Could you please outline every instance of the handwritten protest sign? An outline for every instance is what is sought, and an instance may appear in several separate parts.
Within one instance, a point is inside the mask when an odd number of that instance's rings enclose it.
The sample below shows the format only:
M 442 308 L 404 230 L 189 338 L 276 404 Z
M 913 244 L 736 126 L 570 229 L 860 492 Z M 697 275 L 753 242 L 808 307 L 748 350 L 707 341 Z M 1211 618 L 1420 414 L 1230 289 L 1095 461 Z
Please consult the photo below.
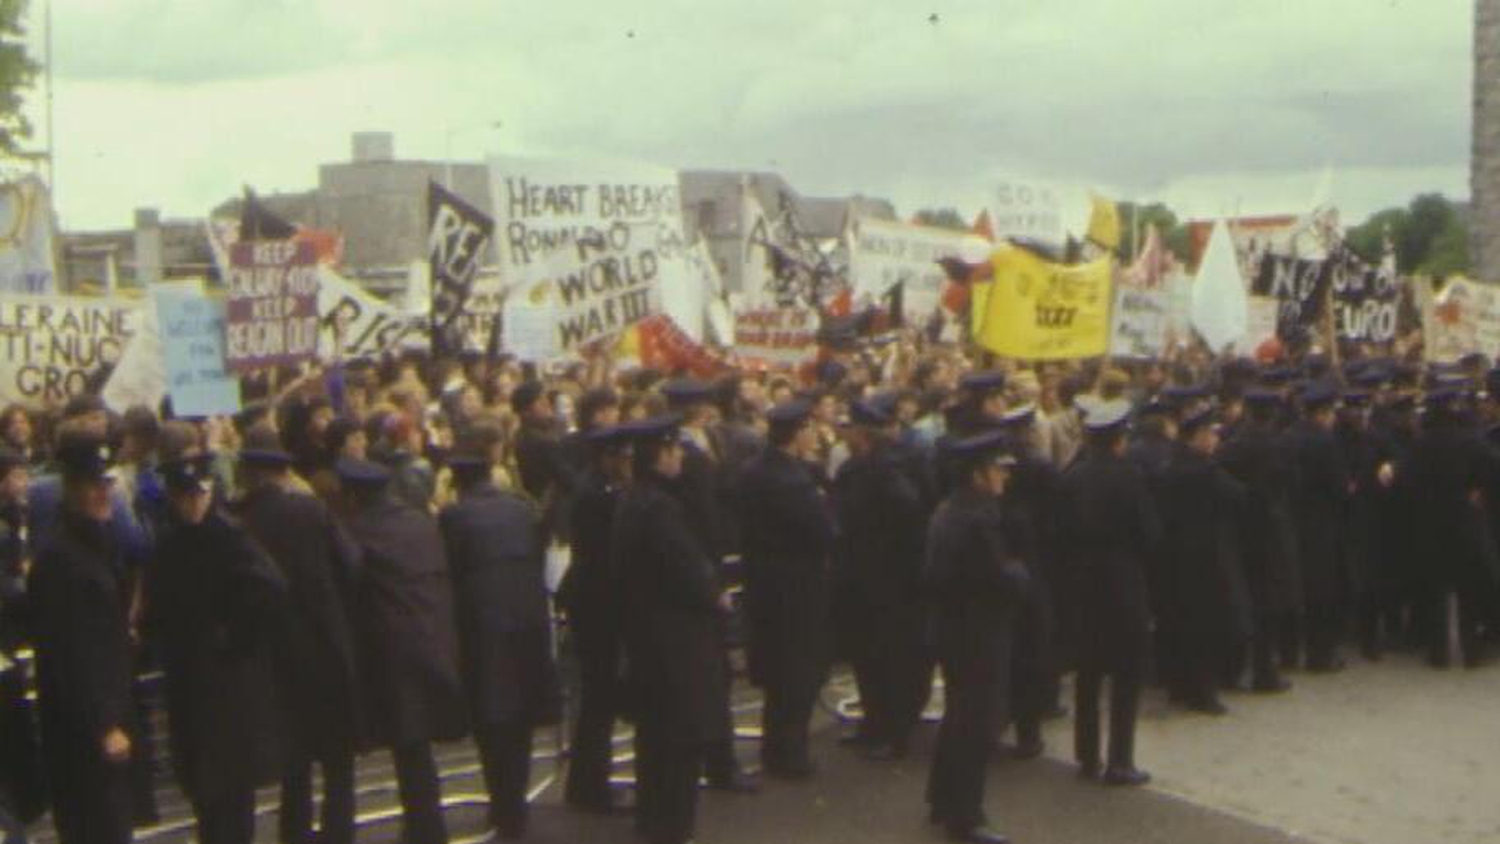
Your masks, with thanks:
M 1500 286 L 1482 284 L 1463 278 L 1454 278 L 1439 292 L 1425 312 L 1424 336 L 1426 357 L 1431 362 L 1451 363 L 1469 354 L 1479 353 L 1494 357 L 1500 356 Z
M 240 408 L 238 380 L 226 370 L 224 355 L 225 327 L 225 301 L 205 295 L 200 284 L 181 285 L 173 284 L 153 287 L 156 321 L 159 333 L 165 385 L 176 414 L 191 417 L 202 417 L 232 414 Z
M 1172 321 L 1170 292 L 1163 288 L 1143 289 L 1121 286 L 1116 289 L 1111 324 L 1110 354 L 1124 357 L 1149 358 L 1160 354 L 1166 345 Z
M 330 360 L 377 355 L 394 350 L 425 345 L 428 341 L 428 326 L 426 316 L 413 316 L 367 292 L 357 284 L 326 266 L 320 266 L 318 294 L 319 327 L 322 338 L 321 346 Z
M 34 406 L 53 406 L 97 388 L 94 377 L 102 369 L 116 364 L 137 328 L 141 303 L 118 297 L 109 299 L 69 296 L 8 295 L 0 298 L 0 402 L 19 402 Z
M 860 219 L 854 223 L 851 240 L 850 273 L 855 303 L 877 301 L 898 284 L 902 285 L 902 311 L 908 323 L 921 324 L 941 307 L 940 298 L 948 276 L 938 262 L 944 259 L 954 259 L 970 263 L 984 262 L 992 246 L 981 237 L 969 233 L 874 219 Z
M 487 325 L 476 330 L 465 330 L 461 318 L 472 295 L 475 279 L 488 241 L 494 230 L 494 221 L 452 193 L 434 183 L 429 183 L 429 236 L 428 249 L 431 285 L 431 331 L 433 348 L 436 353 L 461 350 L 465 348 L 484 350 L 488 337 Z
M 991 228 L 995 239 L 1034 240 L 1049 243 L 1061 243 L 1065 236 L 1059 196 L 1056 189 L 1048 185 L 1030 182 L 1008 181 L 999 184 L 992 195 L 989 207 Z
M 490 165 L 501 276 L 507 287 L 529 289 L 542 282 L 554 290 L 556 347 L 561 354 L 615 334 L 660 310 L 659 286 L 669 264 L 681 263 L 684 246 L 677 172 L 651 165 L 508 158 L 493 158 Z
M 46 185 L 36 176 L 28 176 L 17 181 L 0 184 L 0 293 L 46 294 L 55 292 L 56 286 L 52 233 L 53 223 L 50 195 Z
M 313 357 L 317 350 L 319 317 L 318 310 L 318 271 L 316 249 L 309 243 L 290 239 L 236 242 L 231 249 L 226 316 L 226 362 L 232 370 L 241 371 L 270 366 L 295 364 Z
M 735 315 L 734 349 L 743 362 L 766 367 L 795 367 L 816 358 L 818 349 L 817 336 L 819 317 L 816 310 L 809 308 L 776 308 L 739 311 Z

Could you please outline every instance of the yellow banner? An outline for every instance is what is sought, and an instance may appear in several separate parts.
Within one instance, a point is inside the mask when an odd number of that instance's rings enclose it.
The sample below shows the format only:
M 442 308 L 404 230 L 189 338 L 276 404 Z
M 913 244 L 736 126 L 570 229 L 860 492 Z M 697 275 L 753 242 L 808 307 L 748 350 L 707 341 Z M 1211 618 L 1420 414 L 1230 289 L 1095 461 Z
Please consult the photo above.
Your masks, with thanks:
M 1106 354 L 1109 336 L 1109 313 L 1112 291 L 1112 262 L 1107 258 L 1086 264 L 1068 266 L 1049 262 L 1019 247 L 1002 247 L 993 254 L 994 281 L 974 286 L 972 325 L 975 342 L 996 354 L 1020 359 L 1053 360 L 1100 356 Z

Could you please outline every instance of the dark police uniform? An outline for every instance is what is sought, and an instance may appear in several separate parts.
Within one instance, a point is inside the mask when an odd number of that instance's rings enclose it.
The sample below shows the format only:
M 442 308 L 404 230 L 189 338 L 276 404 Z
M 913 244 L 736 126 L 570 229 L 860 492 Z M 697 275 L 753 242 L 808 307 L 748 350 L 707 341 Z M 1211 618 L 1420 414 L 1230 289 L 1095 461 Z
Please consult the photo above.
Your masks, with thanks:
M 1345 568 L 1347 559 L 1343 533 L 1353 480 L 1334 435 L 1307 418 L 1293 426 L 1288 432 L 1297 472 L 1293 501 L 1298 524 L 1299 556 L 1304 598 L 1304 633 L 1307 669 L 1317 671 L 1337 670 L 1344 665 L 1336 650 L 1349 600 L 1351 580 Z M 1338 395 L 1329 387 L 1315 384 L 1304 394 L 1304 404 L 1309 414 L 1332 403 Z
M 496 487 L 487 479 L 492 468 L 486 458 L 460 458 L 449 462 L 460 483 L 459 500 L 442 510 L 440 525 L 452 575 L 459 641 L 460 662 L 490 801 L 490 818 L 503 838 L 517 838 L 525 831 L 534 728 L 558 722 L 560 706 L 557 679 L 552 657 L 550 613 L 545 582 L 545 544 L 537 512 L 530 502 Z
M 131 838 L 130 764 L 107 761 L 101 744 L 108 731 L 128 728 L 132 718 L 132 653 L 128 614 L 130 598 L 125 575 L 124 549 L 110 523 L 89 520 L 62 507 L 39 549 L 28 582 L 36 642 L 39 715 L 46 770 L 51 789 L 53 819 L 61 844 L 126 844 Z M 79 442 L 60 449 L 59 458 L 67 475 L 98 478 L 104 476 L 112 456 L 104 444 Z
M 320 499 L 269 483 L 248 491 L 237 512 L 248 530 L 271 557 L 288 583 L 284 654 L 276 666 L 281 683 L 287 733 L 279 817 L 281 840 L 287 844 L 313 844 L 312 763 L 320 765 L 323 784 L 318 840 L 323 844 L 351 844 L 354 837 L 354 762 L 360 733 L 353 633 L 349 616 L 357 574 L 358 550 Z M 281 451 L 246 451 L 240 452 L 241 461 L 288 465 L 290 456 Z
M 1172 618 L 1168 628 L 1177 639 L 1166 649 L 1181 659 L 1175 694 L 1190 708 L 1216 715 L 1224 711 L 1216 695 L 1227 669 L 1246 645 L 1252 632 L 1252 609 L 1241 558 L 1243 543 L 1242 526 L 1247 494 L 1245 488 L 1209 457 L 1179 443 L 1162 477 L 1160 512 L 1163 523 L 1165 571 L 1163 580 L 1173 601 L 1164 610 Z M 1184 435 L 1209 422 L 1207 410 L 1184 419 Z
M 1286 444 L 1271 418 L 1283 401 L 1277 393 L 1256 389 L 1245 396 L 1253 414 L 1220 449 L 1219 462 L 1245 486 L 1248 495 L 1243 534 L 1246 538 L 1244 564 L 1256 620 L 1252 643 L 1252 687 L 1257 691 L 1278 692 L 1290 687 L 1280 672 L 1277 657 L 1284 631 L 1291 625 L 1302 606 L 1302 584 L 1298 562 L 1297 526 L 1291 503 L 1295 474 Z
M 280 776 L 281 706 L 276 697 L 273 663 L 282 630 L 286 583 L 279 570 L 241 525 L 213 507 L 200 524 L 187 524 L 170 515 L 158 537 L 156 562 L 147 572 L 145 621 L 165 672 L 165 695 L 174 770 L 198 820 L 198 839 L 206 844 L 248 844 L 254 837 L 255 789 Z M 201 456 L 175 461 L 161 467 L 170 489 L 185 489 L 209 479 L 211 457 Z
M 995 499 L 963 483 L 935 511 L 928 533 L 923 582 L 933 602 L 931 609 L 932 638 L 945 681 L 945 710 L 926 790 L 933 820 L 944 825 L 956 840 L 1003 841 L 1001 837 L 982 829 L 986 821 L 982 809 L 987 762 L 996 725 L 1003 722 L 1008 695 L 1012 638 L 1022 593 L 1029 576 L 1007 547 L 1003 518 Z M 1013 458 L 999 458 L 998 449 L 1004 434 L 996 432 L 954 442 L 948 449 L 957 462 L 970 468 L 997 458 L 1012 466 Z
M 1076 685 L 1075 754 L 1084 774 L 1096 774 L 1100 761 L 1099 694 L 1104 676 L 1111 679 L 1109 754 L 1106 782 L 1134 785 L 1145 777 L 1134 769 L 1134 736 L 1141 686 L 1150 662 L 1152 622 L 1145 567 L 1160 546 L 1160 526 L 1144 479 L 1136 465 L 1092 442 L 1065 474 L 1061 486 L 1068 542 L 1070 575 L 1083 625 Z M 1122 401 L 1090 409 L 1083 422 L 1091 437 L 1122 436 L 1130 409 Z
M 890 443 L 880 443 L 869 453 L 852 457 L 840 467 L 833 485 L 838 534 L 833 581 L 836 620 L 855 673 L 863 716 L 857 738 L 883 752 L 902 755 L 930 692 L 932 665 L 926 642 L 926 619 L 920 590 L 928 509 L 920 479 L 913 477 L 912 463 Z M 850 408 L 855 423 L 878 427 L 889 422 L 889 415 L 863 401 Z
M 571 504 L 568 529 L 572 545 L 572 561 L 558 591 L 558 603 L 567 618 L 567 625 L 579 669 L 579 703 L 564 798 L 569 805 L 606 812 L 614 803 L 610 786 L 614 725 L 624 706 L 620 673 L 623 654 L 620 593 L 611 565 L 611 531 L 622 488 L 596 472 L 589 473 Z M 590 446 L 596 449 L 619 449 L 628 444 L 628 426 L 620 425 L 590 433 Z
M 833 531 L 826 505 L 808 465 L 780 449 L 770 445 L 747 468 L 740 481 L 741 509 L 746 576 L 746 610 L 749 626 L 751 680 L 764 690 L 762 759 L 768 773 L 781 776 L 804 776 L 813 772 L 808 752 L 808 727 L 817 695 L 826 677 L 828 654 L 828 558 Z M 806 423 L 811 408 L 795 401 L 768 413 L 772 426 L 794 426 Z
M 362 460 L 340 463 L 341 481 L 354 489 L 357 506 L 347 525 L 361 552 L 361 580 L 353 613 L 358 659 L 358 673 L 369 738 L 375 745 L 390 748 L 395 765 L 408 844 L 444 844 L 448 838 L 431 742 L 456 739 L 466 732 L 465 703 L 457 666 L 458 654 L 451 581 L 436 521 L 426 513 L 401 503 L 387 491 L 390 471 Z
M 637 829 L 652 844 L 681 844 L 692 837 L 697 799 L 697 783 L 709 746 L 720 740 L 727 666 L 723 646 L 722 588 L 717 567 L 688 523 L 685 509 L 671 489 L 669 480 L 644 470 L 642 451 L 656 449 L 677 436 L 675 426 L 665 419 L 642 425 L 637 434 L 637 477 L 618 503 L 612 535 L 613 560 L 624 598 L 624 624 L 631 706 L 636 721 Z

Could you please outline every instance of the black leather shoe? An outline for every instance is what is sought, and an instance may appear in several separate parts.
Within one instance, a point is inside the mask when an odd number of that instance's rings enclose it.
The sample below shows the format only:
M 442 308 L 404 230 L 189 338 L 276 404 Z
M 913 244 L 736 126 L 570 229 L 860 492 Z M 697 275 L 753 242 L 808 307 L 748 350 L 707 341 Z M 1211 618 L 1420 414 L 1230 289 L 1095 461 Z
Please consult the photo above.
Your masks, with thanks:
M 756 794 L 762 789 L 759 780 L 742 772 L 737 772 L 727 777 L 713 777 L 708 780 L 708 789 L 715 791 L 736 794 Z
M 1040 740 L 1018 743 L 1011 751 L 1011 757 L 1020 760 L 1032 760 L 1040 757 L 1045 751 L 1045 743 Z
M 1098 762 L 1083 762 L 1078 764 L 1077 775 L 1080 779 L 1091 780 L 1097 779 L 1100 775 L 1100 766 Z
M 1283 677 L 1275 676 L 1269 678 L 1257 679 L 1252 686 L 1252 690 L 1257 693 L 1270 694 L 1286 692 L 1292 688 L 1292 684 Z
M 963 829 L 957 829 L 949 828 L 948 833 L 948 840 L 955 842 L 967 842 L 967 844 L 1009 844 L 1010 839 L 1006 836 L 982 826 Z
M 811 761 L 804 761 L 789 763 L 766 764 L 763 769 L 766 776 L 776 779 L 794 781 L 811 779 L 817 772 L 816 767 Z
M 877 761 L 892 761 L 902 759 L 908 755 L 908 751 L 904 745 L 888 743 L 882 743 L 870 747 L 866 753 L 867 758 Z
M 1229 710 L 1223 703 L 1214 698 L 1191 700 L 1185 703 L 1185 708 L 1192 712 L 1214 716 L 1221 716 L 1227 714 Z
M 1150 782 L 1151 778 L 1149 774 L 1133 767 L 1110 767 L 1105 773 L 1103 779 L 1104 784 L 1110 786 L 1142 786 Z

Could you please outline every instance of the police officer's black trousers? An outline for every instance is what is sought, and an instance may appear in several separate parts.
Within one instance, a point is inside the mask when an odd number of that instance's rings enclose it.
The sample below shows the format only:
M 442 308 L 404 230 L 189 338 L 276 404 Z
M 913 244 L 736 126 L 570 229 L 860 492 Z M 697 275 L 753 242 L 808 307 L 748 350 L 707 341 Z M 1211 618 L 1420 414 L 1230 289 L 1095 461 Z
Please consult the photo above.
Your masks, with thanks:
M 1313 671 L 1332 667 L 1338 658 L 1337 649 L 1343 631 L 1345 620 L 1344 608 L 1341 604 L 1331 602 L 1309 605 L 1305 615 L 1305 632 L 1307 667 Z
M 721 692 L 722 705 L 718 711 L 715 740 L 707 748 L 703 773 L 712 784 L 727 785 L 742 774 L 735 750 L 736 740 L 736 729 L 731 694 L 733 672 L 726 646 L 724 653 L 723 681 Z
M 1252 687 L 1262 689 L 1267 689 L 1279 685 L 1282 681 L 1278 657 L 1282 646 L 1282 638 L 1287 616 L 1286 612 L 1262 611 L 1257 614 L 1255 629 L 1251 641 Z
M 613 635 L 600 635 L 580 628 L 574 640 L 577 649 L 580 678 L 580 703 L 574 731 L 564 799 L 570 804 L 598 809 L 607 808 L 611 802 L 610 778 L 613 750 L 613 731 L 621 691 L 618 672 L 620 644 Z
M 254 838 L 255 824 L 255 792 L 253 787 L 225 789 L 222 793 L 204 795 L 193 801 L 197 824 L 197 837 L 199 844 L 251 844 Z
M 65 748 L 58 747 L 59 742 L 43 740 L 49 772 L 52 817 L 60 844 L 127 844 L 131 841 L 132 817 L 131 771 L 128 765 L 115 765 L 104 762 L 94 741 L 69 736 Z
M 637 787 L 636 830 L 648 844 L 682 844 L 692 838 L 695 825 L 699 774 L 704 764 L 705 746 L 680 734 L 677 725 L 659 723 L 652 717 L 642 717 L 638 722 L 635 742 Z
M 982 807 L 988 762 L 995 730 L 1004 720 L 1011 642 L 1002 641 L 985 643 L 990 650 L 979 654 L 984 664 L 972 658 L 942 661 L 945 690 L 945 707 L 928 782 L 927 797 L 934 818 L 954 832 L 966 832 L 986 822 Z
M 1110 712 L 1108 766 L 1115 768 L 1133 768 L 1135 730 L 1142 682 L 1138 671 L 1118 671 L 1110 674 Z M 1080 668 L 1076 679 L 1075 698 L 1075 759 L 1084 766 L 1097 766 L 1100 761 L 1100 694 L 1105 672 L 1085 666 Z
M 354 837 L 355 795 L 355 762 L 353 748 L 345 750 L 325 752 L 316 759 L 304 758 L 290 763 L 283 772 L 279 824 L 281 844 L 352 844 Z M 313 784 L 312 767 L 316 760 L 322 773 L 323 787 L 319 831 L 315 836 L 312 828 L 313 812 Z
M 524 831 L 527 814 L 527 792 L 529 787 L 531 755 L 533 744 L 533 728 L 527 723 L 513 722 L 478 726 L 475 732 L 484 778 L 490 801 L 489 816 L 495 828 L 505 835 L 518 835 Z
M 448 835 L 441 805 L 441 788 L 431 747 L 426 741 L 421 741 L 391 749 L 403 813 L 403 844 L 447 844 Z
M 812 714 L 821 685 L 801 677 L 776 677 L 764 688 L 764 706 L 762 718 L 762 762 L 766 769 L 773 772 L 803 767 L 810 764 L 809 749 L 809 731 Z

